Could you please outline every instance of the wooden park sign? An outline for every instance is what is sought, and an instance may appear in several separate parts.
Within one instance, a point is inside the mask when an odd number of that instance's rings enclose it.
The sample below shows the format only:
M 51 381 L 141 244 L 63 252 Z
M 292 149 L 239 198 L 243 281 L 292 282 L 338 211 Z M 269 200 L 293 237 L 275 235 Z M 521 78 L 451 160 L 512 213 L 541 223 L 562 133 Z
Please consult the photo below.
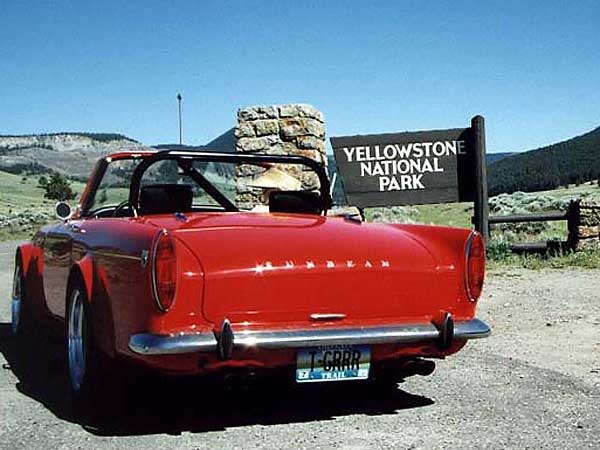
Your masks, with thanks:
M 359 208 L 382 206 L 461 202 L 475 202 L 473 224 L 484 236 L 488 238 L 488 213 L 484 119 L 479 115 L 472 119 L 470 128 L 369 135 L 334 137 L 330 139 L 348 203 Z

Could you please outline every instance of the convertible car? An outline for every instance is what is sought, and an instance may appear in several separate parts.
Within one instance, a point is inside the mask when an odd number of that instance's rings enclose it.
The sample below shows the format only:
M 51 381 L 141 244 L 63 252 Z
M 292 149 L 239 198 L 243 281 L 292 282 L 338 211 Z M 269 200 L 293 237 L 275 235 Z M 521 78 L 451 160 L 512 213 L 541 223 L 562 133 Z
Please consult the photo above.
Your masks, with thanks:
M 378 379 L 400 379 L 414 374 L 429 375 L 435 368 L 433 361 L 458 352 L 469 339 L 486 337 L 491 329 L 474 315 L 485 276 L 485 244 L 477 231 L 445 227 L 365 223 L 352 217 L 327 215 L 331 205 L 329 180 L 322 164 L 300 156 L 230 154 L 170 150 L 112 154 L 98 161 L 75 209 L 63 202 L 56 205 L 60 223 L 45 226 L 17 249 L 12 304 L 12 328 L 17 338 L 41 323 L 58 325 L 64 330 L 69 385 L 75 395 L 98 388 L 107 378 L 105 373 L 132 365 L 173 375 L 257 373 L 262 369 L 279 368 L 299 383 Z M 309 187 L 300 182 L 310 171 L 318 183 Z M 241 186 L 244 176 L 263 181 Z M 257 198 L 263 209 L 253 209 L 248 200 Z

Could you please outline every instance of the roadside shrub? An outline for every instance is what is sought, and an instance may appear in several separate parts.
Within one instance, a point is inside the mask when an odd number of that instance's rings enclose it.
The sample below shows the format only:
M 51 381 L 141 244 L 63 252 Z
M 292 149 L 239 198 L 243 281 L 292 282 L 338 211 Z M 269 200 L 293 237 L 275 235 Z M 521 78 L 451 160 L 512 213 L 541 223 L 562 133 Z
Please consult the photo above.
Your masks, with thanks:
M 44 197 L 50 199 L 61 201 L 70 200 L 75 198 L 75 192 L 72 190 L 68 181 L 65 177 L 58 173 L 53 173 L 50 179 L 44 187 L 45 191 Z
M 490 214 L 494 216 L 499 216 L 525 214 L 554 211 L 565 211 L 568 206 L 569 201 L 544 194 L 518 192 L 511 194 L 501 194 L 489 199 Z M 538 234 L 549 229 L 550 225 L 546 222 L 522 222 L 520 223 L 504 223 L 494 225 L 494 229 L 510 234 Z

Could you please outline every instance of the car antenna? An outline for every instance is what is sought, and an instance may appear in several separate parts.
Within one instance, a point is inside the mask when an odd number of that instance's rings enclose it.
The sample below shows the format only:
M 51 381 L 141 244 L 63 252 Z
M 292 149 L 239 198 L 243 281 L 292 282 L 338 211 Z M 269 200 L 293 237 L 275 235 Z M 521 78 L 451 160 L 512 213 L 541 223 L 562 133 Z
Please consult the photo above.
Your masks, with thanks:
M 182 97 L 180 93 L 178 93 L 176 99 L 177 97 L 178 103 L 179 125 L 179 145 L 182 146 L 182 118 L 181 105 Z

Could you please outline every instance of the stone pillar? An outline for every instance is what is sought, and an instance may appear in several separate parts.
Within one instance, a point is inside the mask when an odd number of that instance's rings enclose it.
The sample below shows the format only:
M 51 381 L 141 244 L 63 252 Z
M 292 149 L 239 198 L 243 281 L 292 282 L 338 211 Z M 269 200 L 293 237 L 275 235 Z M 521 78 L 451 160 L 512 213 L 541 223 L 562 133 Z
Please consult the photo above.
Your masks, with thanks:
M 235 135 L 237 139 L 236 151 L 243 153 L 281 154 L 306 156 L 326 165 L 324 118 L 322 113 L 313 106 L 305 104 L 286 104 L 282 105 L 264 105 L 247 107 L 239 110 L 237 115 L 238 124 L 235 130 Z M 259 189 L 247 187 L 247 183 L 258 176 L 267 169 L 255 166 L 241 165 L 236 168 L 237 189 L 236 200 L 238 204 L 251 203 L 256 204 L 262 202 L 262 193 Z M 302 190 L 313 190 L 318 188 L 319 184 L 316 174 L 307 167 L 295 165 L 284 165 L 278 164 L 276 168 L 286 172 L 302 182 Z
M 589 199 L 579 199 L 571 202 L 569 206 L 568 217 L 568 242 L 570 247 L 576 250 L 596 248 L 600 248 L 600 203 Z

